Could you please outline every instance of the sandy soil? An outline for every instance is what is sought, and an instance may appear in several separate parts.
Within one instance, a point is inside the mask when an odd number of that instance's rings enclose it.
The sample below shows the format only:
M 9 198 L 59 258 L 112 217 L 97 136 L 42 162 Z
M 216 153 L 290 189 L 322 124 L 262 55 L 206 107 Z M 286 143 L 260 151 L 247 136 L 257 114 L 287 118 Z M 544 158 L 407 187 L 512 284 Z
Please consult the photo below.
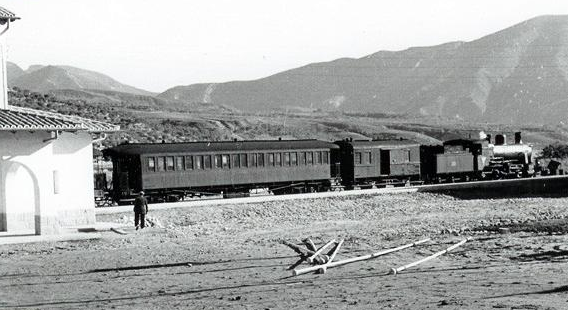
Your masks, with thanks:
M 149 214 L 153 227 L 138 231 L 127 227 L 127 235 L 105 232 L 100 240 L 0 246 L 0 309 L 98 308 L 103 309 L 308 309 L 439 309 L 568 309 L 568 198 L 536 198 L 485 200 L 459 200 L 444 196 L 414 193 L 410 194 L 333 198 L 155 211 Z M 320 245 L 334 238 L 346 240 L 336 260 L 367 254 L 429 237 L 432 242 L 379 258 L 329 269 L 326 274 L 308 274 L 294 277 L 288 268 L 298 260 L 298 255 L 279 241 L 286 240 L 298 243 L 308 236 Z M 452 252 L 396 275 L 388 275 L 390 269 L 424 257 L 461 240 L 471 236 L 471 241 Z M 99 221 L 130 223 L 132 214 L 98 216 Z M 505 227 L 512 233 L 497 233 Z

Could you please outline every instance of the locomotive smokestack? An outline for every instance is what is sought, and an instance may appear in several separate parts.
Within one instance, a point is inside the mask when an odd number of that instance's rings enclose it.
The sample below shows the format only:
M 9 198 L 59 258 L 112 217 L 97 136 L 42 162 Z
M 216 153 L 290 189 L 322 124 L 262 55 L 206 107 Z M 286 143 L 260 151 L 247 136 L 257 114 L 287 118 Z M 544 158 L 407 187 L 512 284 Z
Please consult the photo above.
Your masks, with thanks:
M 505 135 L 499 134 L 498 133 L 495 137 L 495 145 L 504 145 L 505 143 Z
M 514 136 L 515 138 L 515 144 L 522 144 L 521 133 L 522 132 L 515 132 Z
M 492 138 L 491 134 L 487 134 L 486 137 L 486 141 L 487 139 L 488 143 L 491 143 L 491 138 Z

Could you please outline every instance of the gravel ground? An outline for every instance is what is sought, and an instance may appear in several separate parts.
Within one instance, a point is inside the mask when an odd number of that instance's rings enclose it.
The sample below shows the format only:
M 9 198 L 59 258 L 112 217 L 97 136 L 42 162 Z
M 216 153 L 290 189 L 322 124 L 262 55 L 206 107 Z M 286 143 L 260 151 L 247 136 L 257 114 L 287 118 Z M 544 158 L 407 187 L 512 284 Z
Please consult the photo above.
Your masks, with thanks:
M 0 308 L 50 309 L 54 308 L 183 309 L 304 309 L 308 308 L 351 309 L 568 309 L 568 236 L 568 198 L 529 198 L 485 200 L 461 200 L 434 194 L 414 193 L 406 194 L 345 197 L 218 206 L 149 211 L 150 227 L 136 232 L 132 226 L 132 214 L 98 215 L 99 221 L 127 224 L 127 235 L 105 232 L 100 240 L 0 246 Z M 294 277 L 288 268 L 298 260 L 298 255 L 280 242 L 285 240 L 297 243 L 307 236 L 320 246 L 332 239 L 346 240 L 335 260 L 367 254 L 430 237 L 431 242 L 379 258 L 329 269 L 326 274 L 308 274 Z M 390 269 L 424 257 L 466 238 L 472 239 L 452 252 L 396 275 L 388 275 Z

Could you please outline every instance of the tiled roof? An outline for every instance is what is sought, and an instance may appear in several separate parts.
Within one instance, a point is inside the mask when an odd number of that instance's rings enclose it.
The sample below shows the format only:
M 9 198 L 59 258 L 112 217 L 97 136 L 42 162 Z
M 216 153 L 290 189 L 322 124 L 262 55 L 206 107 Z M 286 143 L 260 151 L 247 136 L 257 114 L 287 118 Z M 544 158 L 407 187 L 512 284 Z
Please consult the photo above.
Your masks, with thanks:
M 10 11 L 2 7 L 0 7 L 0 24 L 2 24 L 6 23 L 7 20 L 11 20 L 9 21 L 12 22 L 20 18 Z
M 42 111 L 21 107 L 9 106 L 9 109 L 0 109 L 0 131 L 31 130 L 49 130 L 76 131 L 78 130 L 92 132 L 113 132 L 119 130 L 119 126 L 107 123 L 74 116 L 65 115 L 57 113 Z

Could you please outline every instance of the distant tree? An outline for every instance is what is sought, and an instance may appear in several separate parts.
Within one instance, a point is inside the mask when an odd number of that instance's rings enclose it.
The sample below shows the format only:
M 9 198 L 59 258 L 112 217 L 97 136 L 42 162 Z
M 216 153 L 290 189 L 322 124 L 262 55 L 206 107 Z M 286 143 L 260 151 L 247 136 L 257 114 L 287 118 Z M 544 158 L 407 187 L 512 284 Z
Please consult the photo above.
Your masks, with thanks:
M 557 142 L 558 143 L 551 144 L 543 148 L 542 155 L 545 158 L 554 158 L 561 159 L 568 158 L 568 145 L 559 143 Z

